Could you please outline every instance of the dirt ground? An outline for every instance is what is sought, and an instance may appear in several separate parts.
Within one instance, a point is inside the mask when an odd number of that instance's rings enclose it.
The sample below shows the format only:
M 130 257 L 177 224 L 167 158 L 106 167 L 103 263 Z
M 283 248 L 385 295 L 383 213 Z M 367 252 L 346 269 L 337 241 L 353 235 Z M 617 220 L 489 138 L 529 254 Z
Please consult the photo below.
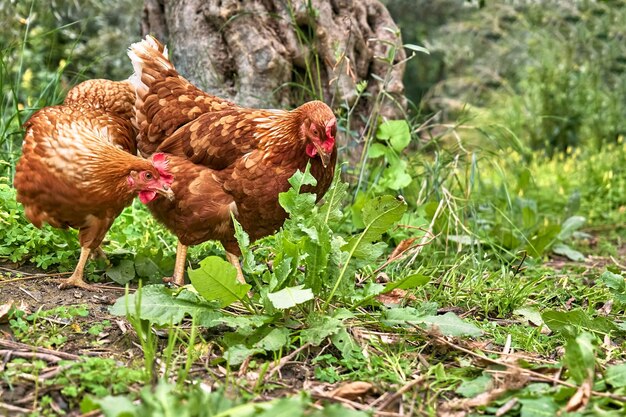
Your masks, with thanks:
M 93 292 L 81 289 L 58 289 L 61 274 L 46 274 L 29 267 L 20 267 L 10 264 L 0 264 L 0 376 L 11 368 L 11 364 L 17 357 L 30 361 L 39 359 L 47 364 L 35 374 L 27 370 L 16 377 L 0 377 L 0 415 L 19 416 L 38 410 L 38 403 L 45 394 L 52 398 L 51 408 L 59 415 L 80 416 L 76 402 L 72 404 L 60 392 L 63 387 L 45 382 L 63 372 L 68 363 L 60 361 L 81 361 L 85 356 L 114 359 L 119 366 L 131 366 L 141 369 L 143 365 L 143 354 L 134 330 L 125 318 L 109 315 L 108 308 L 125 292 L 124 288 L 111 283 L 96 285 L 102 292 Z M 59 347 L 46 340 L 51 332 L 47 330 L 37 331 L 26 340 L 18 341 L 8 321 L 8 309 L 12 306 L 30 314 L 40 310 L 48 310 L 61 306 L 68 307 L 85 305 L 89 312 L 86 316 L 74 315 L 70 318 L 44 317 L 44 329 L 54 326 L 65 338 Z M 279 383 L 273 383 L 273 391 L 264 393 L 273 397 L 296 392 L 313 376 L 313 369 L 306 363 L 292 361 L 281 364 Z M 188 379 L 200 379 L 207 385 L 218 385 L 225 377 L 226 370 L 220 366 L 213 366 L 208 370 L 209 364 L 220 357 L 221 353 L 218 349 L 210 349 L 192 367 Z M 249 372 L 243 365 L 237 376 L 252 381 L 259 376 L 257 372 Z M 95 325 L 105 323 L 110 322 L 103 331 L 98 334 L 87 331 Z M 167 341 L 167 332 L 158 332 L 160 348 L 164 348 Z M 220 334 L 213 329 L 211 334 L 202 334 L 203 340 L 212 340 Z M 138 383 L 131 391 L 142 389 Z M 180 354 L 183 359 L 186 353 L 181 348 Z M 331 387 L 322 387 L 323 392 Z M 89 417 L 98 415 L 90 412 Z

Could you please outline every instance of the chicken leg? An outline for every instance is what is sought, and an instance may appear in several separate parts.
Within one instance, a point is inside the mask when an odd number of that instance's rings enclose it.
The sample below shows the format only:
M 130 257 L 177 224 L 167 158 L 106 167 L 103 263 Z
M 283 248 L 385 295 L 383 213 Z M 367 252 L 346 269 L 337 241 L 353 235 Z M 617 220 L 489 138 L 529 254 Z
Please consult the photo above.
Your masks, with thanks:
M 83 279 L 84 271 L 84 267 L 90 255 L 91 249 L 87 247 L 81 247 L 81 251 L 78 263 L 72 275 L 68 278 L 64 280 L 59 284 L 58 289 L 66 289 L 74 287 L 79 287 L 91 291 L 101 291 L 93 286 L 86 283 Z
M 246 283 L 239 260 L 238 256 L 227 251 L 226 252 L 226 256 L 228 261 L 236 268 L 237 272 L 237 280 L 242 284 L 246 284 Z
M 103 250 L 101 246 L 98 246 L 98 247 L 90 252 L 90 259 L 93 260 L 103 259 L 105 262 L 109 260 L 106 254 Z
M 186 259 L 187 251 L 187 246 L 178 241 L 177 247 L 175 264 L 173 276 L 165 278 L 162 280 L 167 283 L 172 283 L 177 286 L 181 287 L 184 286 L 184 275 Z

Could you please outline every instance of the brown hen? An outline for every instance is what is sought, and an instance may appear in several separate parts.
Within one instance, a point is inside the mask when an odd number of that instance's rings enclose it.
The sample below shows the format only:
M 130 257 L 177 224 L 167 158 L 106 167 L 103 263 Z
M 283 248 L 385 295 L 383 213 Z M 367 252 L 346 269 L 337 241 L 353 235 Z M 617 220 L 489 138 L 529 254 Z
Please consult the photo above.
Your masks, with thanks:
M 142 202 L 147 203 L 160 194 L 172 199 L 171 184 L 173 180 L 163 154 L 156 154 L 149 160 L 136 156 L 135 129 L 131 121 L 135 95 L 128 82 L 116 82 L 105 80 L 90 80 L 76 86 L 69 92 L 63 105 L 44 108 L 35 113 L 24 125 L 26 132 L 23 144 L 23 153 L 17 164 L 14 184 L 17 191 L 17 200 L 24 205 L 26 217 L 38 228 L 45 222 L 57 228 L 77 228 L 81 249 L 80 259 L 71 277 L 60 284 L 60 288 L 78 287 L 94 289 L 83 281 L 84 266 L 91 252 L 101 252 L 99 246 L 116 217 L 138 194 Z
M 337 122 L 332 110 L 321 101 L 309 102 L 291 111 L 242 108 L 198 89 L 177 73 L 167 57 L 167 49 L 149 35 L 145 40 L 132 45 L 129 52 L 136 73 L 130 78 L 137 91 L 136 118 L 139 130 L 138 147 L 145 156 L 157 151 L 166 153 L 174 179 L 172 186 L 176 197 L 172 202 L 159 197 L 147 205 L 158 220 L 164 223 L 179 239 L 173 282 L 179 285 L 184 284 L 184 269 L 187 246 L 218 239 L 226 249 L 228 260 L 237 268 L 239 281 L 245 282 L 238 260 L 240 251 L 234 235 L 233 215 L 253 240 L 274 233 L 283 223 L 287 214 L 278 203 L 278 194 L 289 189 L 288 179 L 298 170 L 304 171 L 309 162 L 317 184 L 302 191 L 317 193 L 318 200 L 325 194 L 332 180 L 337 156 L 335 141 Z

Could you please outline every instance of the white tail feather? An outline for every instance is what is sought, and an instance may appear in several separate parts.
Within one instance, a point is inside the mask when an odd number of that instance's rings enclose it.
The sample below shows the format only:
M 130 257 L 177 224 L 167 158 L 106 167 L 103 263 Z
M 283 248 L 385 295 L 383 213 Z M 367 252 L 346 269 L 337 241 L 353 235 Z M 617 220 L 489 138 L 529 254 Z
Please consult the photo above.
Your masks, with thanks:
M 142 79 L 144 66 L 159 66 L 164 70 L 176 70 L 169 60 L 167 47 L 165 45 L 163 52 L 159 51 L 159 46 L 155 38 L 149 35 L 145 39 L 130 46 L 128 53 L 132 63 L 134 71 L 129 80 L 137 92 L 140 97 L 147 92 L 149 88 Z

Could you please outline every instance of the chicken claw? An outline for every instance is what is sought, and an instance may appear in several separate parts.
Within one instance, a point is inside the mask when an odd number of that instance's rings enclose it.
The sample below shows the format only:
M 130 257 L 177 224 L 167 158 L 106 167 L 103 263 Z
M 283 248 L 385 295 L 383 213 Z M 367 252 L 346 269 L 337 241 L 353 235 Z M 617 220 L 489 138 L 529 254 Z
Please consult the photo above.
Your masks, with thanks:
M 66 279 L 61 280 L 61 282 L 58 286 L 59 289 L 80 288 L 89 291 L 98 292 L 102 292 L 102 290 L 92 285 L 88 284 L 79 276 L 72 275 L 72 276 Z
M 86 283 L 83 279 L 84 267 L 86 263 L 89 258 L 92 251 L 91 249 L 86 247 L 82 247 L 79 260 L 73 274 L 69 278 L 62 280 L 58 287 L 60 289 L 66 289 L 76 287 L 84 289 L 90 291 L 102 292 L 103 291 L 94 286 Z M 95 251 L 97 255 L 97 250 Z

